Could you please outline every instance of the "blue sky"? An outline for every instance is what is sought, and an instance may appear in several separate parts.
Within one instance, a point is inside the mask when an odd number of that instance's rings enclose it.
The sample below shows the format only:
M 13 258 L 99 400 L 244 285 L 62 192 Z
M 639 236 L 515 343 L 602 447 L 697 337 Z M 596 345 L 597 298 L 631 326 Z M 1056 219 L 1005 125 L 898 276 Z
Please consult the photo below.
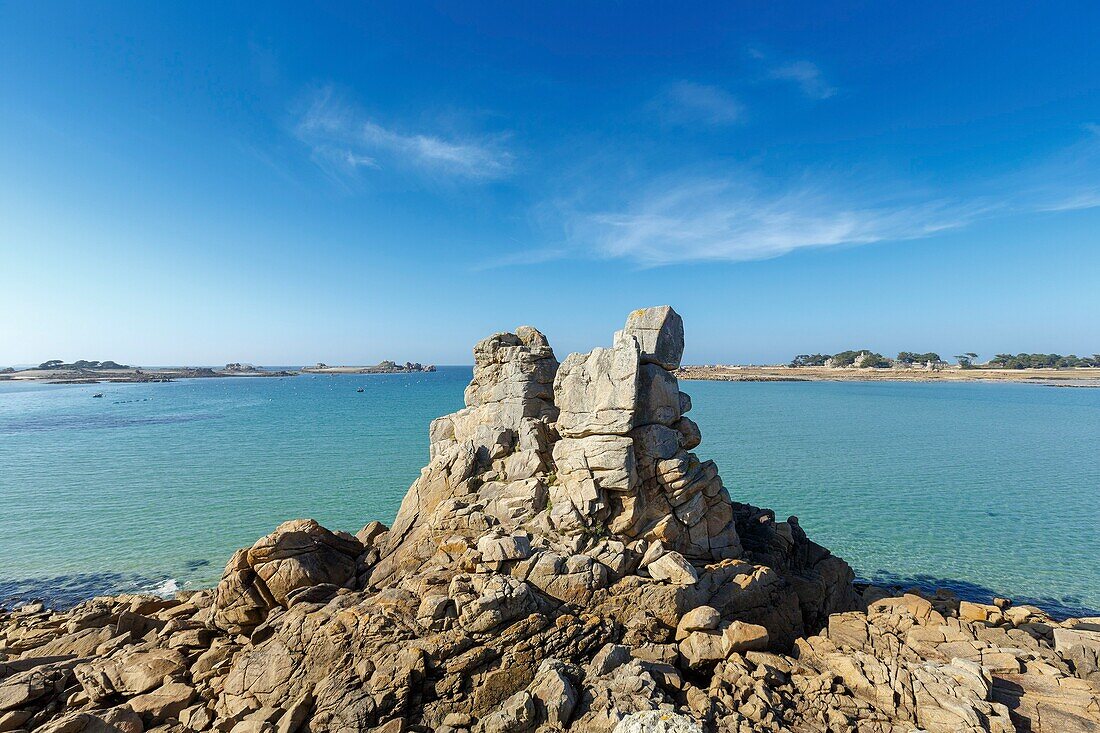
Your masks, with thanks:
M 799 353 L 869 347 L 885 352 L 1100 351 L 1100 55 L 1094 51 L 1100 8 L 1091 3 L 699 3 L 687 9 L 648 3 L 502 3 L 298 4 L 0 2 L 0 364 L 86 358 L 143 363 L 372 363 L 384 358 L 467 364 L 476 339 L 526 322 L 545 330 L 560 355 L 606 343 L 631 308 L 670 302 L 685 316 L 691 362 L 775 362 Z

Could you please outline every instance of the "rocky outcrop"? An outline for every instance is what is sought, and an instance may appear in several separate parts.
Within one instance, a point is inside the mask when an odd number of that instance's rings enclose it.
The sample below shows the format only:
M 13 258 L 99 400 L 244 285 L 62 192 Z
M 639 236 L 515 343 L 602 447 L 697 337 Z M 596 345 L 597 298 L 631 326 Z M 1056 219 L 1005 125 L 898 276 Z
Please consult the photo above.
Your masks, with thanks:
M 602 528 L 628 541 L 641 541 L 701 562 L 741 556 L 742 550 L 736 530 L 732 504 L 712 461 L 703 462 L 689 450 L 698 444 L 699 428 L 682 413 L 690 409 L 690 399 L 680 391 L 673 370 L 679 367 L 684 345 L 682 319 L 668 306 L 632 312 L 623 331 L 616 333 L 613 348 L 571 355 L 562 365 L 555 381 L 555 401 L 561 411 L 556 427 L 562 438 L 553 446 L 559 481 L 550 491 L 555 505 L 550 517 L 552 528 L 567 534 Z
M 232 557 L 216 590 L 212 623 L 218 628 L 235 633 L 248 631 L 263 622 L 272 608 L 287 608 L 293 592 L 319 585 L 350 586 L 356 579 L 357 559 L 364 549 L 359 540 L 344 533 L 333 533 L 312 520 L 294 520 L 283 523 L 272 533 L 259 540 L 251 548 L 239 551 Z
M 702 437 L 674 375 L 683 353 L 683 321 L 670 307 L 634 311 L 608 347 L 568 356 L 560 365 L 544 335 L 529 326 L 494 335 L 476 345 L 474 374 L 462 410 L 431 422 L 429 463 L 413 483 L 390 529 L 373 521 L 353 537 L 302 519 L 286 523 L 231 559 L 217 588 L 166 600 L 143 597 L 97 598 L 62 614 L 32 606 L 0 619 L 0 731 L 219 731 L 223 733 L 285 733 L 333 731 L 441 732 L 840 731 L 875 733 L 970 731 L 1096 731 L 1100 725 L 1097 625 L 1088 619 L 1057 623 L 1035 608 L 960 603 L 951 596 L 892 595 L 878 588 L 856 591 L 848 565 L 808 538 L 795 517 L 779 523 L 772 512 L 734 499 L 715 465 L 695 455 Z

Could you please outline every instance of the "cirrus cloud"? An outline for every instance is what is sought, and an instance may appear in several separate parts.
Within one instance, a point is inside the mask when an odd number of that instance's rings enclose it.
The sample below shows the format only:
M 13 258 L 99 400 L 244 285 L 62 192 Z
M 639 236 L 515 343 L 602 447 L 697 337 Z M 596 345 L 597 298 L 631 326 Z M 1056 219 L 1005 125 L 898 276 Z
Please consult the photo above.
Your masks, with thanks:
M 676 123 L 699 122 L 714 125 L 726 125 L 741 121 L 744 111 L 743 105 L 730 93 L 719 87 L 684 80 L 670 85 L 653 101 L 653 105 L 665 120 Z
M 574 178 L 578 192 L 545 206 L 541 219 L 557 221 L 563 232 L 561 239 L 540 250 L 515 252 L 497 266 L 520 265 L 566 258 L 622 259 L 644 267 L 703 262 L 740 262 L 773 258 L 799 251 L 917 240 L 987 221 L 1022 214 L 1052 214 L 1100 207 L 1100 137 L 1089 128 L 1087 137 L 999 178 L 956 182 L 948 193 L 881 173 L 861 177 L 833 170 L 806 170 L 792 178 L 770 176 L 750 165 L 683 169 L 646 180 L 594 185 L 587 175 Z M 611 192 L 615 199 L 597 204 L 603 192 Z
M 459 137 L 407 131 L 384 125 L 338 99 L 330 87 L 317 92 L 295 127 L 296 137 L 309 147 L 314 161 L 329 174 L 350 174 L 360 169 L 407 168 L 430 174 L 456 177 L 474 180 L 488 180 L 504 178 L 513 172 L 514 155 L 504 147 L 505 136 Z
M 963 226 L 988 213 L 990 204 L 979 202 L 964 204 L 943 200 L 876 201 L 838 198 L 833 184 L 807 182 L 774 192 L 741 178 L 685 177 L 659 180 L 621 210 L 574 214 L 570 222 L 571 240 L 586 243 L 596 256 L 631 259 L 646 267 L 685 262 L 716 261 L 734 262 L 774 258 L 797 250 L 920 238 Z
M 834 96 L 837 92 L 837 88 L 826 81 L 819 67 L 811 61 L 795 61 L 782 64 L 771 69 L 768 75 L 773 79 L 792 82 L 797 85 L 804 95 L 812 99 L 821 100 Z

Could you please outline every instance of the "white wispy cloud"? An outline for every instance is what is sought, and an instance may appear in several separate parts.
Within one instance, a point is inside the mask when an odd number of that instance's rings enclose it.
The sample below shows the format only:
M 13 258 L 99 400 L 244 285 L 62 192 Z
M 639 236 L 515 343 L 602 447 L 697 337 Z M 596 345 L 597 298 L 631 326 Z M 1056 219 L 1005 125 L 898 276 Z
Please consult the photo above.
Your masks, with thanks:
M 829 83 L 825 78 L 820 68 L 813 62 L 801 60 L 781 64 L 770 69 L 768 73 L 769 77 L 777 80 L 794 82 L 808 98 L 819 100 L 830 98 L 837 93 L 837 88 Z
M 1063 212 L 1096 208 L 1100 207 L 1100 126 L 1089 123 L 1082 126 L 1087 136 L 1072 144 L 1006 177 L 1003 184 L 1011 193 L 1014 208 L 1018 210 L 1031 210 L 1045 212 Z
M 527 249 L 519 247 L 513 252 L 495 255 L 492 259 L 482 261 L 474 264 L 470 267 L 471 271 L 476 272 L 520 266 L 531 266 L 564 259 L 574 256 L 575 252 L 565 245 L 534 249 Z
M 1100 207 L 1100 186 L 1092 190 L 1073 194 L 1061 199 L 1039 204 L 1036 208 L 1037 211 L 1052 212 L 1058 212 L 1088 209 Z
M 574 214 L 569 221 L 570 241 L 586 246 L 597 257 L 629 259 L 648 267 L 683 262 L 718 261 L 734 262 L 772 258 L 803 249 L 913 239 L 964 226 L 988 212 L 989 204 L 977 202 L 966 204 L 941 200 L 884 201 L 848 200 L 835 194 L 835 185 L 805 183 L 772 193 L 741 178 L 731 179 L 689 176 L 658 181 L 622 210 Z
M 628 181 L 590 185 L 552 206 L 563 232 L 561 240 L 536 251 L 513 253 L 503 265 L 517 265 L 566 258 L 622 259 L 646 267 L 695 262 L 738 262 L 774 258 L 797 251 L 922 239 L 1000 217 L 1100 208 L 1100 137 L 1090 133 L 1085 139 L 999 178 L 955 182 L 948 194 L 884 174 L 858 176 L 826 170 L 806 171 L 794 178 L 770 177 L 752 166 L 684 170 L 638 183 Z M 615 203 L 590 204 L 600 199 L 601 192 L 613 192 Z
M 653 104 L 666 120 L 674 122 L 693 122 L 700 121 L 708 124 L 719 125 L 731 124 L 740 121 L 744 112 L 744 107 L 733 95 L 719 87 L 684 80 L 670 85 L 655 99 Z
M 499 179 L 507 176 L 513 171 L 514 155 L 504 147 L 504 136 L 486 136 L 479 138 L 446 137 L 439 135 L 404 131 L 385 126 L 338 99 L 332 89 L 328 88 L 317 92 L 294 130 L 297 137 L 310 148 L 314 161 L 330 174 L 351 173 L 359 169 L 411 168 L 426 172 L 477 180 Z

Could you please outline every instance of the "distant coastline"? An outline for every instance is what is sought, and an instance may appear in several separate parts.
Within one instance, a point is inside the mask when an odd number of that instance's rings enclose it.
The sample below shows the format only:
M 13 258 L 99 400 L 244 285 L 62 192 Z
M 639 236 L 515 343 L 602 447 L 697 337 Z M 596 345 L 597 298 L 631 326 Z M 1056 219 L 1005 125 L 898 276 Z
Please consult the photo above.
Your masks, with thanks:
M 141 367 L 124 365 L 111 361 L 100 362 L 80 361 L 69 363 L 54 360 L 35 367 L 20 369 L 8 368 L 0 370 L 0 381 L 44 382 L 54 384 L 137 383 L 169 382 L 181 379 L 243 377 L 291 377 L 301 373 L 318 374 L 374 374 L 434 372 L 435 366 L 411 362 L 400 364 L 387 360 L 373 366 L 344 366 L 330 367 L 322 363 L 297 370 L 271 369 L 238 362 L 229 363 L 222 367 Z
M 0 381 L 29 381 L 57 384 L 136 383 L 169 382 L 181 379 L 239 377 L 278 377 L 295 376 L 298 372 L 282 370 L 270 370 L 238 364 L 228 364 L 225 368 L 197 367 L 130 367 L 104 368 L 82 367 L 32 368 L 0 373 Z
M 407 362 L 402 365 L 392 361 L 383 361 L 376 365 L 370 366 L 330 366 L 323 363 L 319 363 L 311 367 L 303 367 L 300 372 L 311 374 L 380 374 L 403 373 L 434 372 L 437 368 L 431 364 L 425 365 L 414 362 Z
M 893 367 L 859 367 L 721 365 L 686 365 L 677 370 L 676 377 L 687 380 L 736 381 L 885 381 L 938 382 L 979 382 L 986 381 L 1028 383 L 1064 387 L 1100 387 L 1100 368 L 1089 367 L 1085 368 L 1001 369 L 981 367 L 963 368 L 956 366 L 946 366 L 936 369 Z

